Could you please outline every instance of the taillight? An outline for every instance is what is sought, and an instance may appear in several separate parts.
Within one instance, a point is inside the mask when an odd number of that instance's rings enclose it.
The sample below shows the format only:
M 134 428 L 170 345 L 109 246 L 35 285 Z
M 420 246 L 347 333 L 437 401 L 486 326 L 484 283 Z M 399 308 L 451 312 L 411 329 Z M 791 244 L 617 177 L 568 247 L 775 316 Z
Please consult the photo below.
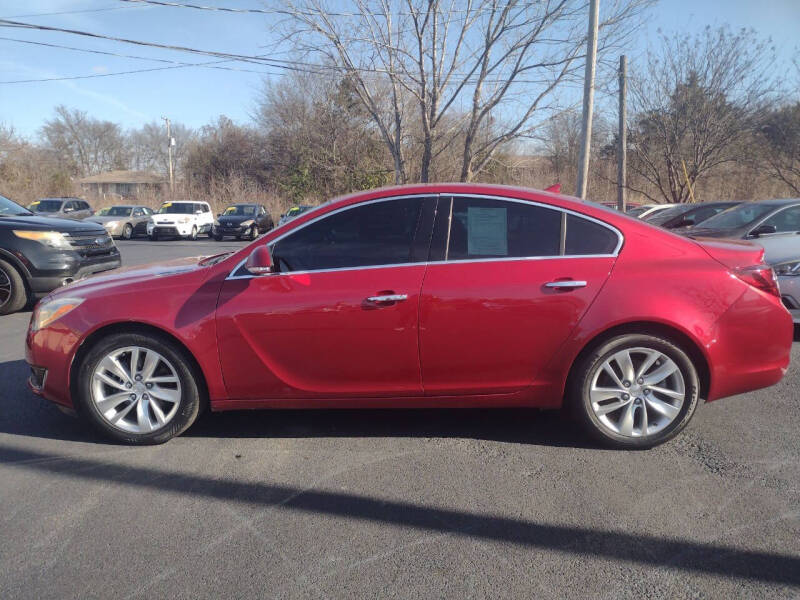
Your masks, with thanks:
M 776 276 L 772 268 L 767 265 L 762 264 L 749 267 L 738 268 L 733 271 L 736 276 L 747 284 L 777 297 L 781 297 Z

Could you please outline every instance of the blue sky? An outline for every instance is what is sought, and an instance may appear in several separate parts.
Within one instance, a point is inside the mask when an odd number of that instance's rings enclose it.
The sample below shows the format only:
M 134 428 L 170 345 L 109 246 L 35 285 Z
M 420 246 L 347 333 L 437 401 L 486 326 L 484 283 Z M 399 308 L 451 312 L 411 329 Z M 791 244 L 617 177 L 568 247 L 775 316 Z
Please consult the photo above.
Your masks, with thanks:
M 88 111 L 91 115 L 132 127 L 166 116 L 196 128 L 223 114 L 239 121 L 248 121 L 264 76 L 260 74 L 202 68 L 183 68 L 119 76 L 67 81 L 0 85 L 0 121 L 27 136 L 33 136 L 58 103 Z M 113 0 L 1 0 L 0 17 L 33 23 L 89 31 L 130 38 L 248 55 L 261 54 L 272 39 L 269 31 L 272 17 L 266 15 L 236 14 L 128 4 Z M 752 27 L 765 37 L 771 37 L 779 55 L 778 69 L 784 69 L 800 44 L 796 33 L 800 30 L 800 0 L 663 0 L 649 15 L 646 25 L 629 50 L 633 60 L 642 54 L 658 30 L 695 32 L 708 25 L 717 26 L 727 23 L 735 28 Z M 166 66 L 162 63 L 89 54 L 0 40 L 0 82 L 63 76 L 76 76 Z M 0 37 L 36 41 L 140 56 L 190 62 L 206 62 L 214 59 L 57 33 L 0 27 Z M 259 9 L 260 0 L 204 0 L 198 4 Z M 106 9 L 112 9 L 61 15 L 21 16 L 41 13 Z M 268 70 L 258 65 L 232 63 L 228 65 L 244 69 Z

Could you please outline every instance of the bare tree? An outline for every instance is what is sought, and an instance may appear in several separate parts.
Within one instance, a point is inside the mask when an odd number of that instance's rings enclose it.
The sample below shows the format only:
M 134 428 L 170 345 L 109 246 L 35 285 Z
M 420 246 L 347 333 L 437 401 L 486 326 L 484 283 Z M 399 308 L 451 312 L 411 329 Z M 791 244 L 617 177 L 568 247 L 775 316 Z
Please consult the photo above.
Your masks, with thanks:
M 332 11 L 320 0 L 287 0 L 289 35 L 301 54 L 319 59 L 317 68 L 335 68 L 352 78 L 355 90 L 393 158 L 396 183 L 408 181 L 407 148 L 418 139 L 421 147 L 418 173 L 412 178 L 428 182 L 433 162 L 442 151 L 457 142 L 461 149 L 460 178 L 467 182 L 483 169 L 502 145 L 531 132 L 535 115 L 559 85 L 568 80 L 579 66 L 586 28 L 587 2 L 583 0 L 545 0 L 534 2 L 519 0 L 465 0 L 351 0 Z M 601 26 L 600 54 L 617 44 L 629 34 L 643 8 L 651 4 L 651 0 L 611 0 Z
M 60 105 L 55 108 L 55 117 L 46 122 L 41 129 L 41 135 L 47 147 L 64 168 L 78 175 L 94 174 L 113 169 L 126 168 L 129 159 L 124 135 L 119 125 L 108 121 L 102 121 L 88 116 L 86 112 Z
M 157 122 L 145 123 L 141 128 L 130 131 L 128 135 L 128 142 L 131 153 L 131 167 L 137 170 L 149 170 L 164 173 L 168 173 L 168 141 L 163 123 Z M 171 133 L 176 142 L 173 148 L 174 163 L 178 166 L 182 164 L 187 149 L 195 134 L 192 129 L 180 123 L 171 122 Z
M 753 30 L 734 32 L 724 27 L 716 30 L 706 28 L 702 33 L 688 37 L 683 33 L 661 38 L 660 48 L 648 52 L 646 64 L 631 80 L 630 97 L 634 121 L 630 127 L 629 152 L 631 170 L 655 188 L 655 196 L 642 187 L 635 190 L 654 200 L 659 196 L 670 203 L 690 201 L 695 182 L 717 171 L 722 165 L 744 161 L 744 153 L 774 88 L 769 74 L 774 57 L 768 42 L 759 40 Z

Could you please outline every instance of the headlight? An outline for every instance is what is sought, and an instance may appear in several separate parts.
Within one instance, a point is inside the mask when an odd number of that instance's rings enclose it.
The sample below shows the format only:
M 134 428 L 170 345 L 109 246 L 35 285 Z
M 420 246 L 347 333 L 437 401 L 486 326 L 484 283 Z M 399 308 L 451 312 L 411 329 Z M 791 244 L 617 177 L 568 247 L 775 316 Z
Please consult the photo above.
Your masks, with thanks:
M 112 228 L 117 226 L 118 224 L 119 226 L 119 221 L 110 221 L 105 223 L 105 227 L 108 228 Z
M 13 230 L 14 235 L 20 238 L 36 241 L 52 248 L 59 249 L 72 249 L 72 247 L 64 235 L 59 232 L 51 231 L 40 231 L 18 230 Z
M 794 260 L 796 261 L 787 262 L 779 264 L 772 266 L 777 276 L 800 276 L 800 260 Z
M 31 330 L 36 331 L 47 326 L 76 308 L 83 302 L 83 298 L 58 298 L 50 301 L 44 301 L 39 303 L 34 310 L 31 322 Z

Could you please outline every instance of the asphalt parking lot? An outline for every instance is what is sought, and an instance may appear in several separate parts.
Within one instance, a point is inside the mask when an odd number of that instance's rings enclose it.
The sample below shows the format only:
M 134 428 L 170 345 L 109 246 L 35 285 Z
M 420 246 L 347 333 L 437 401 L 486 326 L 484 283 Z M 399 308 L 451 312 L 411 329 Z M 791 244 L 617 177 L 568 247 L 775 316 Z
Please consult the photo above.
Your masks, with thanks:
M 646 452 L 621 452 L 595 448 L 561 415 L 531 411 L 284 411 L 207 415 L 180 438 L 158 447 L 130 448 L 106 443 L 77 421 L 27 391 L 23 346 L 29 312 L 0 318 L 0 598 L 329 598 L 526 598 L 539 597 L 668 598 L 798 597 L 800 590 L 800 344 L 796 341 L 790 373 L 775 387 L 702 406 L 686 431 L 673 442 Z M 126 266 L 179 256 L 210 254 L 243 245 L 237 242 L 153 242 L 138 240 L 119 243 Z

